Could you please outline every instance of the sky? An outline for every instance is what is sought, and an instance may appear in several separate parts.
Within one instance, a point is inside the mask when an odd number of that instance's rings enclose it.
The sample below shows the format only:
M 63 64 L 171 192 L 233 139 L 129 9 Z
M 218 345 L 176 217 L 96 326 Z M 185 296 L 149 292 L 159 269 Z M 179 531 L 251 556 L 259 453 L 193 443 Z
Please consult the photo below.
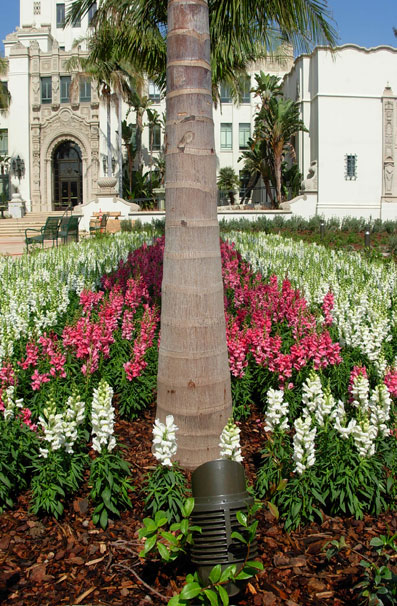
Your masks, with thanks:
M 397 26 L 397 0 L 353 0 L 328 0 L 328 6 L 336 23 L 340 44 L 351 43 L 366 47 L 371 47 L 385 44 L 397 47 L 397 40 L 393 33 L 393 26 Z M 12 32 L 19 23 L 19 0 L 0 0 L 0 51 L 3 55 L 3 49 L 2 41 L 8 33 Z

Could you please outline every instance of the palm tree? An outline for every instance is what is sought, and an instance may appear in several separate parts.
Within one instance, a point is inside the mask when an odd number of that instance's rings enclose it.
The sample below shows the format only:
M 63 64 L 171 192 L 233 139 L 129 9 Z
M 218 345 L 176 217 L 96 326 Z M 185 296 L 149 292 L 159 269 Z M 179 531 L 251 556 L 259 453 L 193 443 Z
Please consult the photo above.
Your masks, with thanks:
M 239 179 L 237 175 L 232 167 L 224 167 L 219 170 L 217 181 L 218 189 L 222 192 L 228 193 L 229 199 L 229 205 L 234 205 L 235 199 L 235 192 L 239 189 L 240 183 Z
M 258 44 L 262 39 L 266 45 L 274 33 L 274 24 L 278 23 L 279 39 L 310 43 L 317 41 L 334 42 L 333 32 L 327 21 L 326 0 L 248 0 L 237 2 L 222 0 L 209 0 L 209 5 L 201 0 L 180 1 L 168 0 L 104 0 L 99 7 L 98 19 L 127 22 L 139 32 L 136 40 L 129 39 L 129 53 L 134 49 L 138 55 L 146 35 L 152 36 L 161 48 L 160 37 L 167 40 L 166 229 L 162 291 L 161 338 L 159 353 L 157 415 L 163 422 L 167 414 L 173 414 L 179 428 L 177 457 L 183 467 L 191 468 L 219 456 L 219 436 L 231 413 L 231 394 L 225 328 L 219 235 L 216 207 L 216 165 L 212 108 L 212 94 L 211 65 L 218 60 L 224 62 L 223 73 L 232 74 L 237 65 L 241 69 L 257 57 Z M 72 19 L 88 10 L 93 0 L 75 0 L 72 6 Z
M 0 82 L 0 113 L 6 113 L 8 110 L 11 98 L 6 83 Z M 8 68 L 8 64 L 6 59 L 0 56 L 0 77 L 6 75 Z
M 282 193 L 282 162 L 285 155 L 288 151 L 293 160 L 295 159 L 295 151 L 291 141 L 292 137 L 299 131 L 308 131 L 299 116 L 299 106 L 297 102 L 289 99 L 284 99 L 274 96 L 269 99 L 267 106 L 262 108 L 256 119 L 256 126 L 255 131 L 257 139 L 265 141 L 268 148 L 271 152 L 273 165 L 276 189 L 277 207 L 279 207 L 283 200 Z
M 274 207 L 274 197 L 272 189 L 273 185 L 272 178 L 274 172 L 272 168 L 272 164 L 266 141 L 250 138 L 248 141 L 248 149 L 242 153 L 239 159 L 244 161 L 244 171 L 250 175 L 246 190 L 242 199 L 242 203 L 250 197 L 252 190 L 255 188 L 261 176 L 266 190 L 267 198 L 270 202 L 272 207 Z

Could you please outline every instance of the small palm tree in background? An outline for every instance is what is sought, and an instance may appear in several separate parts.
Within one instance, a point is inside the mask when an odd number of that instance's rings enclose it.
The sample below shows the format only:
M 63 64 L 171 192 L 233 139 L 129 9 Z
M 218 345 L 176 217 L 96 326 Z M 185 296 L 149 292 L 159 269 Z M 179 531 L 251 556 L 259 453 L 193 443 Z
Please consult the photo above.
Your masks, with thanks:
M 0 82 L 0 112 L 5 114 L 8 110 L 9 106 L 11 97 L 5 82 Z M 8 66 L 7 61 L 4 57 L 0 57 L 0 77 L 7 73 Z
M 235 194 L 238 190 L 240 186 L 239 178 L 232 167 L 225 167 L 220 169 L 217 180 L 217 184 L 220 191 L 224 192 L 228 195 L 229 199 L 229 205 L 234 205 L 235 201 Z

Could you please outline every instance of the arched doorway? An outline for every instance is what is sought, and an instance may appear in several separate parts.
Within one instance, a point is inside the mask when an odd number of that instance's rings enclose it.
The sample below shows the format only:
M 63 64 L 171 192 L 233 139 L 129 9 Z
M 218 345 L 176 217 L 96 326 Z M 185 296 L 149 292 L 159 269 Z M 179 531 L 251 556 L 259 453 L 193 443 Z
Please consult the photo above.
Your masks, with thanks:
M 71 206 L 73 207 L 82 203 L 82 166 L 81 151 L 78 145 L 72 141 L 64 141 L 55 148 L 53 156 L 54 196 L 54 209 L 64 209 Z

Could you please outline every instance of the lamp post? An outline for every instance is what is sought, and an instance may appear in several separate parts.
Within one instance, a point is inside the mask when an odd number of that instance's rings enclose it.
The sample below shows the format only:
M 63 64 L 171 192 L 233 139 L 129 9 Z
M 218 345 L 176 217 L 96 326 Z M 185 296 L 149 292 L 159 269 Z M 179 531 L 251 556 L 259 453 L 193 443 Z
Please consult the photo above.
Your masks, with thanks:
M 321 239 L 323 239 L 325 234 L 325 224 L 324 220 L 321 220 L 320 223 L 320 235 Z
M 13 173 L 17 176 L 19 181 L 20 181 L 25 171 L 25 164 L 23 159 L 18 155 L 16 157 L 12 158 L 11 163 L 11 169 Z

